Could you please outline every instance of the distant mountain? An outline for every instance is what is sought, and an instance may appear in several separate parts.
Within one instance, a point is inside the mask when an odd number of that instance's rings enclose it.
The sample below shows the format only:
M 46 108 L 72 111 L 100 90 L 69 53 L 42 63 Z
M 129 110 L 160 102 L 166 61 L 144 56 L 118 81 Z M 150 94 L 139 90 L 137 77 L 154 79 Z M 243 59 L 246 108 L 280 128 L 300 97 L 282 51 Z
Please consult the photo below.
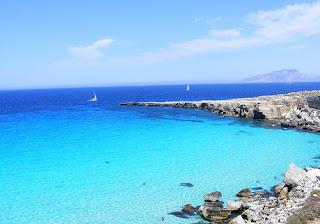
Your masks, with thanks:
M 247 78 L 243 80 L 243 82 L 248 83 L 262 83 L 283 82 L 320 82 L 320 76 L 315 76 L 307 74 L 302 73 L 296 69 L 285 69 L 283 70 L 275 71 L 268 73 L 258 75 Z

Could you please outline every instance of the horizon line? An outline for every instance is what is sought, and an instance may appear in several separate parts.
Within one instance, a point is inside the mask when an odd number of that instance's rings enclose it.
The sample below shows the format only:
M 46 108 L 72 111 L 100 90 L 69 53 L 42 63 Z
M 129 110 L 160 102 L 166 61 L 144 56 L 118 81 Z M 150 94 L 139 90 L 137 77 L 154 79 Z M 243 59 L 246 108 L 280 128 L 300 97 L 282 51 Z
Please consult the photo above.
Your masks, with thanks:
M 320 83 L 320 81 L 296 81 L 292 82 L 206 82 L 208 83 L 202 82 L 187 82 L 181 83 L 183 82 L 173 83 L 148 83 L 132 84 L 134 83 L 128 84 L 103 85 L 99 86 L 98 85 L 78 86 L 57 86 L 37 87 L 33 87 L 27 88 L 29 87 L 13 88 L 6 88 L 4 89 L 0 88 L 0 91 L 13 91 L 34 90 L 40 90 L 61 89 L 71 89 L 92 88 L 103 88 L 124 87 L 134 87 L 155 86 L 173 86 L 178 85 L 176 86 L 187 85 L 214 85 L 231 84 L 229 85 L 236 84 L 283 84 L 288 83 L 286 84 L 301 83 Z

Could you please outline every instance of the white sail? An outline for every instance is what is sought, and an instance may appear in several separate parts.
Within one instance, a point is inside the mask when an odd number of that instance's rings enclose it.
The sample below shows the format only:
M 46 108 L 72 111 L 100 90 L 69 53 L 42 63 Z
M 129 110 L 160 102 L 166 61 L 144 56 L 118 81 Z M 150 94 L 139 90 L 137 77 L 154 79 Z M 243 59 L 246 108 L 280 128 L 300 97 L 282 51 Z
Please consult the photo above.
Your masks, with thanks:
M 186 90 L 187 91 L 191 90 L 190 89 L 190 87 L 188 83 Z
M 94 96 L 88 101 L 91 102 L 96 102 L 98 99 L 95 93 L 94 92 Z

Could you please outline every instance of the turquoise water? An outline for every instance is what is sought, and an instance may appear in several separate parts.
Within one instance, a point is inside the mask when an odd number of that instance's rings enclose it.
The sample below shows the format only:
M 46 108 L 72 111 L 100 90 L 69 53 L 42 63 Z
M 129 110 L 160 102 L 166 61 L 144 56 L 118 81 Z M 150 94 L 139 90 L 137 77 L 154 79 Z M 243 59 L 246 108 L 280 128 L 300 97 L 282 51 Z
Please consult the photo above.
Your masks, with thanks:
M 53 109 L 21 110 L 23 112 L 3 113 L 0 117 L 0 224 L 58 224 L 67 223 L 71 224 L 134 223 L 193 223 L 200 218 L 183 219 L 167 214 L 181 209 L 184 204 L 191 203 L 199 206 L 203 200 L 203 194 L 217 190 L 222 192 L 224 200 L 232 198 L 236 192 L 245 187 L 262 187 L 267 190 L 280 181 L 290 161 L 302 166 L 319 164 L 312 158 L 320 154 L 320 141 L 319 134 L 273 128 L 240 120 L 220 117 L 204 111 L 168 108 L 118 107 L 118 102 L 109 107 L 85 104 L 81 105 L 65 106 Z M 193 187 L 179 186 L 185 182 L 193 183 Z

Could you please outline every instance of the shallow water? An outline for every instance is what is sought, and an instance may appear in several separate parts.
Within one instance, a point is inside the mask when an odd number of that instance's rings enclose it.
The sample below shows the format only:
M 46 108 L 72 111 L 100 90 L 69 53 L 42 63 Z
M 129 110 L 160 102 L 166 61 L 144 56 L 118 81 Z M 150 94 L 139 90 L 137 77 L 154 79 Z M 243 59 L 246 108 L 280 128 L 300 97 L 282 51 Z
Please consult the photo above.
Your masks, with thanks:
M 202 194 L 217 190 L 223 192 L 223 200 L 233 198 L 237 191 L 245 187 L 261 187 L 267 190 L 280 181 L 290 161 L 302 166 L 319 164 L 314 158 L 320 155 L 320 135 L 314 133 L 274 128 L 237 119 L 225 118 L 203 111 L 184 109 L 146 107 L 119 107 L 119 102 L 134 100 L 182 100 L 243 97 L 305 89 L 320 89 L 320 84 L 303 84 L 297 85 L 274 84 L 260 86 L 240 85 L 236 86 L 222 85 L 191 86 L 189 94 L 184 92 L 184 86 L 102 88 L 95 90 L 100 101 L 93 105 L 86 102 L 93 89 L 6 91 L 0 92 L 0 224 L 18 224 L 107 223 L 192 223 L 200 218 L 182 219 L 167 214 L 179 210 L 184 204 L 191 203 L 197 205 L 202 203 Z M 180 186 L 181 183 L 191 183 L 194 187 Z M 8 95 L 12 100 L 8 102 Z

